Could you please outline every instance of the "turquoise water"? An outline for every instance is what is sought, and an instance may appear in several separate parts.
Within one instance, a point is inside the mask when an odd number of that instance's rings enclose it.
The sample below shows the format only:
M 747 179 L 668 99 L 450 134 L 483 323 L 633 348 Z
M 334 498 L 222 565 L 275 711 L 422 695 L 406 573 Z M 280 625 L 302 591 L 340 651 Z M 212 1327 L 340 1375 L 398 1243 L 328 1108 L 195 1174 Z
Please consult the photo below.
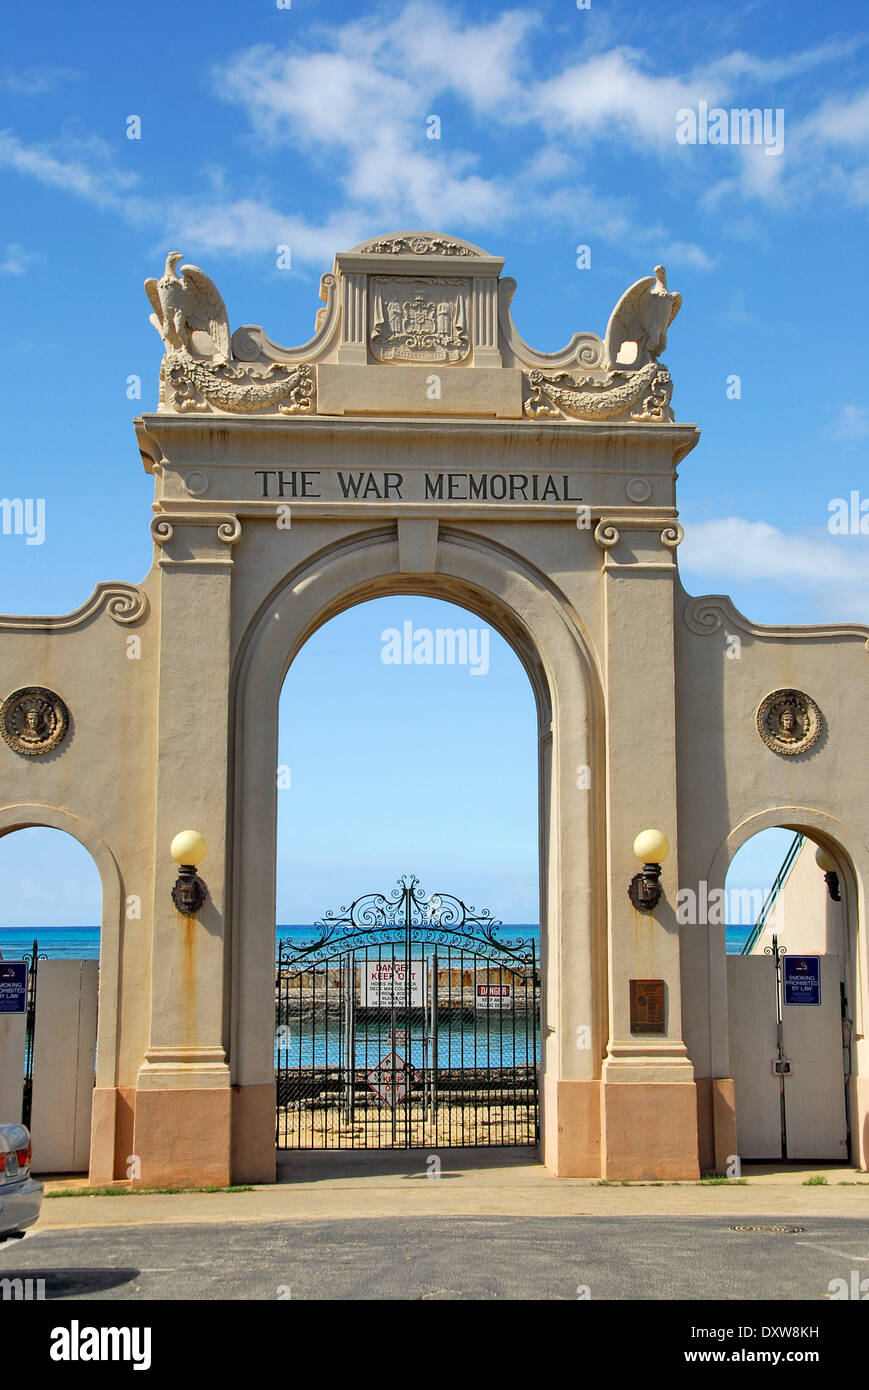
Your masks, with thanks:
M 99 959 L 99 929 L 95 927 L 66 927 L 62 928 L 0 928 L 0 951 L 4 959 L 15 959 L 31 953 L 34 939 L 38 940 L 39 952 L 53 959 Z
M 49 958 L 70 959 L 99 959 L 99 928 L 90 926 L 54 928 L 0 928 L 0 952 L 5 959 L 19 957 L 31 951 L 34 938 L 38 939 L 40 953 L 45 953 Z M 314 940 L 319 933 L 313 925 L 277 925 L 276 942 L 287 939 L 302 944 Z M 518 938 L 531 938 L 536 942 L 539 950 L 540 931 L 538 924 L 507 924 L 498 930 L 498 936 L 508 944 Z M 738 953 L 751 930 L 750 926 L 735 926 L 726 928 L 727 953 Z

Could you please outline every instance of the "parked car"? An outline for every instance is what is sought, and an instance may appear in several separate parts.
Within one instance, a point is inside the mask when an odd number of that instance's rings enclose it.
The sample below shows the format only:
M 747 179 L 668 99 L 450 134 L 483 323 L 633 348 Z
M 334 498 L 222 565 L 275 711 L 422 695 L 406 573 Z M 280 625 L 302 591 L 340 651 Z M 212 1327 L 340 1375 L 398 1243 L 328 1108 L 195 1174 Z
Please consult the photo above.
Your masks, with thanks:
M 43 1191 L 42 1184 L 31 1179 L 32 1145 L 29 1130 L 22 1124 L 0 1124 L 0 1242 L 24 1235 L 25 1229 L 35 1223 L 39 1215 Z

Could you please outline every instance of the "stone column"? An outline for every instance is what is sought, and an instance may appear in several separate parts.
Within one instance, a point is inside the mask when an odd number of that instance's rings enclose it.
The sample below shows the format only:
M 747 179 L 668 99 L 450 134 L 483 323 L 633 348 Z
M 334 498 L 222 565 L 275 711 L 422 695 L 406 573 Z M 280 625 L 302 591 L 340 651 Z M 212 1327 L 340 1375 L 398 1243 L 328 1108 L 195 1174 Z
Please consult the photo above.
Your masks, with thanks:
M 614 1179 L 699 1177 L 696 1099 L 693 1070 L 682 1035 L 679 931 L 676 919 L 678 876 L 674 639 L 675 549 L 682 531 L 672 517 L 601 520 L 594 537 L 604 551 L 605 655 L 607 699 L 607 769 L 609 990 L 610 1038 L 603 1066 L 601 1096 L 602 1174 Z M 663 831 L 671 850 L 663 866 L 661 902 L 653 912 L 637 911 L 628 898 L 628 883 L 640 867 L 633 854 L 633 838 L 647 827 Z M 663 980 L 666 1030 L 660 1034 L 631 1032 L 630 980 Z
M 541 897 L 541 923 L 546 922 L 545 954 L 542 965 L 545 990 L 542 1047 L 545 1064 L 542 1100 L 542 1155 L 547 1166 L 558 1176 L 600 1176 L 600 1061 L 606 1026 L 599 949 L 600 931 L 599 906 L 604 897 L 602 876 L 597 871 L 601 847 L 596 829 L 603 816 L 598 790 L 604 779 L 594 734 L 593 695 L 590 686 L 580 687 L 581 674 L 578 668 L 571 673 L 562 669 L 555 730 L 541 730 L 541 828 L 544 875 Z
M 368 278 L 365 274 L 344 272 L 341 281 L 342 304 L 341 335 L 337 353 L 337 361 L 342 364 L 364 366 L 368 363 L 367 344 Z
M 473 354 L 475 367 L 499 367 L 503 366 L 499 343 L 498 316 L 498 280 L 491 276 L 473 276 Z
M 154 519 L 151 530 L 161 550 L 157 763 L 155 772 L 154 883 L 150 1041 L 137 1080 L 134 1132 L 135 1185 L 228 1183 L 230 1179 L 230 1074 L 225 1052 L 226 900 L 226 836 L 228 793 L 228 692 L 232 548 L 242 534 L 238 519 L 230 514 L 165 512 Z M 169 894 L 178 869 L 168 852 L 171 839 L 183 828 L 202 832 L 209 848 L 199 872 L 209 888 L 207 901 L 195 919 L 178 914 Z

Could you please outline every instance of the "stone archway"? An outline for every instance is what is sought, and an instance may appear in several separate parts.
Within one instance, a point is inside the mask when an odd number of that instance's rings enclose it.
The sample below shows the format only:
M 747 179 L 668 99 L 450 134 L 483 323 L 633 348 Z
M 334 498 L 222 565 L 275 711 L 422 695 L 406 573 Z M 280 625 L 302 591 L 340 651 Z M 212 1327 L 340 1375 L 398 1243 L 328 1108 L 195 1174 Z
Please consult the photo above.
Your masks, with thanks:
M 540 353 L 517 333 L 503 260 L 462 239 L 413 230 L 371 239 L 337 256 L 321 283 L 322 308 L 309 341 L 283 348 L 255 324 L 231 330 L 219 290 L 195 266 L 169 282 L 185 333 L 166 323 L 156 280 L 147 286 L 165 348 L 157 409 L 135 422 L 144 468 L 155 479 L 152 568 L 140 585 L 101 584 L 89 602 L 64 617 L 0 617 L 0 649 L 12 722 L 24 689 L 41 690 L 70 715 L 53 744 L 4 735 L 0 756 L 9 801 L 59 807 L 95 828 L 126 891 L 141 903 L 141 924 L 123 924 L 120 890 L 105 882 L 108 1001 L 103 1011 L 99 1131 L 92 1177 L 125 1176 L 118 1155 L 138 1154 L 143 1184 L 200 1184 L 273 1177 L 273 1056 L 267 1000 L 273 982 L 276 711 L 283 676 L 307 635 L 343 607 L 386 593 L 416 593 L 454 600 L 497 627 L 523 660 L 537 698 L 541 754 L 541 894 L 547 940 L 543 1158 L 556 1173 L 616 1178 L 692 1178 L 733 1149 L 725 992 L 713 929 L 682 928 L 675 911 L 680 890 L 724 874 L 733 830 L 775 805 L 775 821 L 807 825 L 851 858 L 856 919 L 865 922 L 865 780 L 853 750 L 866 744 L 867 628 L 757 626 L 720 596 L 689 597 L 679 583 L 676 469 L 698 442 L 697 426 L 674 419 L 671 374 L 659 359 L 681 301 L 660 271 L 636 281 L 618 301 L 605 334 L 576 333 L 558 353 Z M 169 843 L 185 828 L 205 837 L 207 896 L 193 916 L 176 909 Z M 777 741 L 758 716 L 782 704 L 813 715 Z M 633 844 L 648 829 L 662 860 L 641 870 L 648 897 L 627 890 L 640 872 Z M 859 1126 L 869 1134 L 869 1092 L 859 1082 Z
M 458 532 L 438 541 L 437 577 L 413 577 L 399 568 L 394 538 L 364 534 L 340 544 L 284 580 L 266 599 L 242 641 L 235 677 L 235 827 L 233 917 L 239 927 L 233 938 L 234 1003 L 236 1062 L 244 1079 L 237 1103 L 238 1162 L 274 1171 L 273 936 L 262 931 L 255 941 L 243 924 L 274 922 L 274 862 L 277 820 L 273 770 L 277 762 L 277 699 L 292 658 L 310 635 L 333 615 L 365 599 L 397 593 L 421 593 L 455 602 L 491 623 L 513 647 L 529 675 L 538 708 L 541 925 L 544 1012 L 541 1145 L 544 1158 L 555 1169 L 586 1167 L 595 1162 L 599 1128 L 593 1106 L 591 1125 L 579 1125 L 566 1141 L 555 1120 L 569 1104 L 568 1095 L 591 1083 L 596 1097 L 607 1036 L 605 935 L 599 879 L 602 804 L 575 795 L 575 767 L 591 766 L 597 797 L 602 798 L 604 781 L 601 753 L 602 711 L 599 683 L 580 623 L 567 600 L 546 577 L 499 547 Z M 590 1020 L 594 1041 L 589 1049 L 565 1046 L 565 1014 Z M 570 947 L 564 949 L 564 919 L 570 922 Z M 253 1127 L 260 1138 L 255 1160 L 250 1138 Z M 572 710 L 568 729 L 557 711 Z M 294 593 L 304 601 L 291 607 Z
M 866 1071 L 867 1059 L 861 1043 L 865 1029 L 867 968 L 865 933 L 859 930 L 865 899 L 866 874 L 869 870 L 869 854 L 852 827 L 814 807 L 791 804 L 769 807 L 748 816 L 735 826 L 716 851 L 709 872 L 709 892 L 724 889 L 727 872 L 738 851 L 764 830 L 779 828 L 806 836 L 808 841 L 825 849 L 836 865 L 841 906 L 841 947 L 843 953 L 843 1009 L 847 1000 L 854 1035 L 847 1048 L 856 1066 L 848 1080 L 848 1109 L 851 1120 L 851 1161 L 861 1167 L 866 1167 L 869 1137 L 865 1116 L 869 1084 Z M 729 1017 L 730 1007 L 726 970 L 722 977 L 726 989 L 719 1003 Z M 782 950 L 795 948 L 785 928 L 784 936 L 778 935 Z M 740 1098 L 737 1090 L 735 1099 L 737 1137 L 740 1130 Z M 831 1061 L 829 1084 L 834 1086 L 836 1070 Z M 798 1019 L 803 1011 L 795 1010 L 793 1015 Z
M 95 827 L 80 817 L 56 806 L 23 803 L 0 808 L 0 836 L 29 827 L 45 827 L 65 832 L 74 838 L 88 851 L 96 866 L 102 886 L 96 1078 L 92 1113 L 90 1170 L 93 1181 L 111 1181 L 114 1174 L 116 1115 L 119 1100 L 117 1061 L 119 993 L 119 968 L 125 913 L 124 890 L 119 868 L 112 851 Z M 130 1122 L 127 1137 L 132 1141 L 132 1126 Z

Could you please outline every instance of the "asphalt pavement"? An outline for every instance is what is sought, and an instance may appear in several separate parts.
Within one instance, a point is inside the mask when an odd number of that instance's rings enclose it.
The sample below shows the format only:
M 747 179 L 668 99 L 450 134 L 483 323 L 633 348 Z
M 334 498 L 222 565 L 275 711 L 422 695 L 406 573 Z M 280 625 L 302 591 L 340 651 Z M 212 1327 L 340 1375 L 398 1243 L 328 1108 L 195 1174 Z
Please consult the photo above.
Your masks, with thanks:
M 729 1217 L 411 1217 L 143 1224 L 34 1230 L 22 1240 L 0 1246 L 0 1279 L 42 1280 L 45 1300 L 560 1300 L 827 1300 L 834 1280 L 844 1280 L 850 1296 L 863 1278 L 869 1293 L 869 1218 L 807 1218 L 790 1221 L 762 1213 L 745 1222 Z M 772 1230 L 733 1230 L 739 1224 L 776 1227 Z

